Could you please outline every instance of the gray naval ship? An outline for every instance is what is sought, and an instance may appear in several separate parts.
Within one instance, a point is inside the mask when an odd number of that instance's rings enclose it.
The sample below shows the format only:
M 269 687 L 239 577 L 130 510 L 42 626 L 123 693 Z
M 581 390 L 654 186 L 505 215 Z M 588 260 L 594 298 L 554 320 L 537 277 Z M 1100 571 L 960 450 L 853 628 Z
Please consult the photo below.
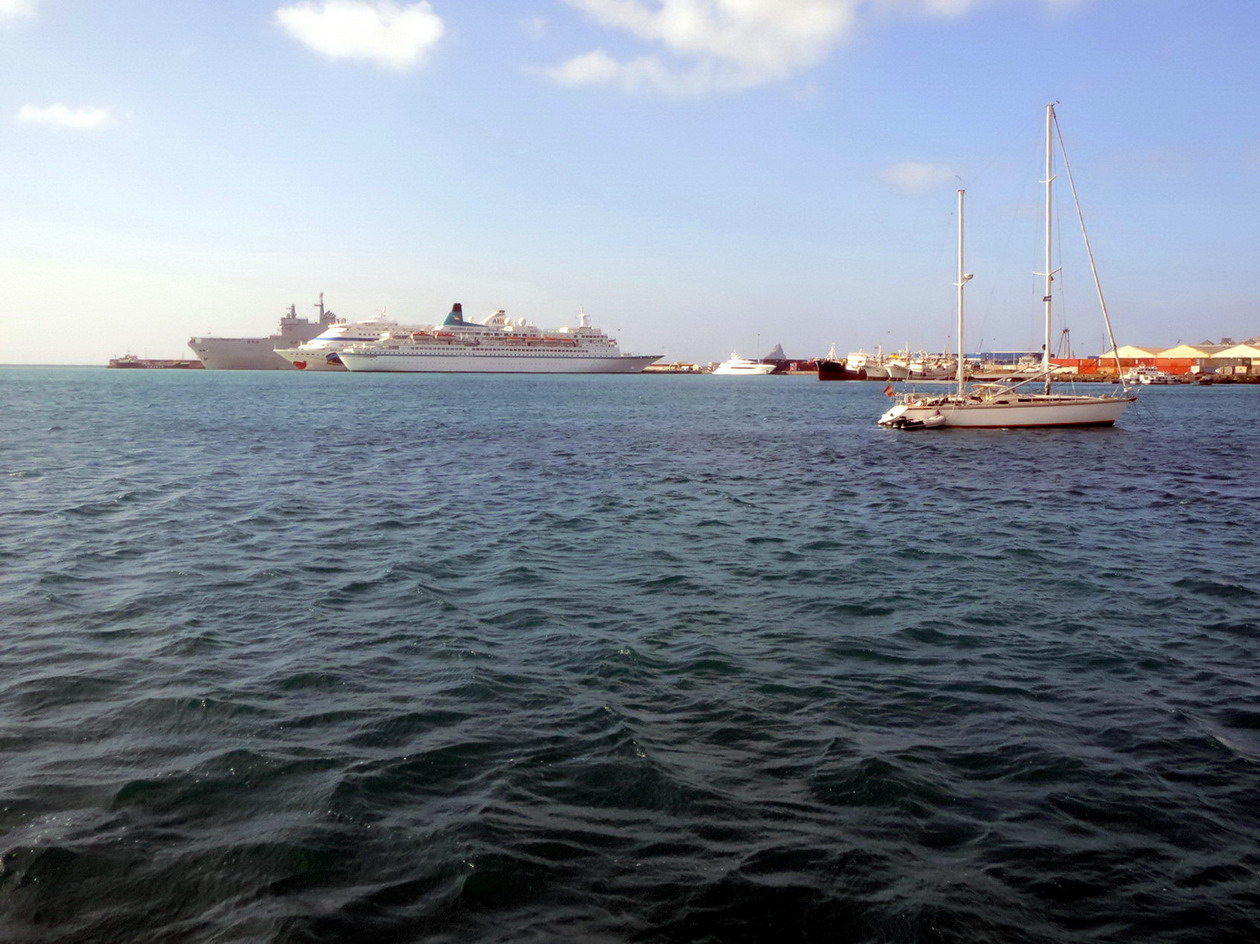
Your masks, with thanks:
M 273 352 L 278 348 L 291 348 L 314 338 L 331 325 L 339 321 L 336 315 L 324 306 L 324 296 L 321 291 L 317 304 L 318 320 L 297 317 L 296 305 L 291 305 L 279 323 L 279 332 L 268 337 L 248 338 L 192 337 L 187 344 L 206 369 L 223 370 L 295 370 L 291 363 Z

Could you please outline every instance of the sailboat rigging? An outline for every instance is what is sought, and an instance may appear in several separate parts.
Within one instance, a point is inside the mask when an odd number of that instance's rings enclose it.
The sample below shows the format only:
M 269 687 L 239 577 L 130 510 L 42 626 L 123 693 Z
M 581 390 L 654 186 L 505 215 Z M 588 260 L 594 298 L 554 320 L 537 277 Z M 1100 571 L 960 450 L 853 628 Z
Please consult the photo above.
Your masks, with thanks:
M 1044 339 L 1040 373 L 1017 382 L 968 385 L 966 377 L 964 331 L 964 288 L 973 275 L 964 272 L 964 190 L 958 190 L 958 221 L 956 298 L 958 351 L 954 393 L 942 395 L 923 395 L 913 392 L 897 394 L 893 405 L 878 419 L 881 426 L 903 429 L 922 429 L 936 427 L 995 428 L 1111 426 L 1136 398 L 1125 385 L 1122 396 L 1054 393 L 1051 351 L 1054 269 L 1052 254 L 1052 225 L 1055 137 L 1058 126 L 1053 103 L 1046 105 L 1045 154 L 1045 244 L 1044 271 L 1036 273 L 1044 278 Z M 1070 169 L 1059 134 L 1059 144 L 1078 213 L 1096 289 L 1113 352 L 1117 349 Z M 1043 388 L 1039 394 L 1022 388 L 1034 380 L 1042 380 Z

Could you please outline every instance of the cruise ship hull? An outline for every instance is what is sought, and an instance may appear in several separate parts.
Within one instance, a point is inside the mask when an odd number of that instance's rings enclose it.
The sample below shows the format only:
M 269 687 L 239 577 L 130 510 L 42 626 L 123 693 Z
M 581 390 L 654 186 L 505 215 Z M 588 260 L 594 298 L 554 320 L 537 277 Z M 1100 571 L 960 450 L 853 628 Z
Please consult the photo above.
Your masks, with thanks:
M 662 355 L 633 355 L 591 356 L 520 351 L 486 352 L 471 354 L 455 351 L 418 352 L 382 350 L 369 352 L 342 351 L 340 357 L 348 371 L 403 372 L 600 374 L 641 372 L 646 366 L 661 359 Z
M 346 369 L 340 360 L 340 355 L 334 351 L 303 351 L 298 348 L 281 348 L 275 353 L 295 369 L 310 372 L 333 371 L 343 373 Z

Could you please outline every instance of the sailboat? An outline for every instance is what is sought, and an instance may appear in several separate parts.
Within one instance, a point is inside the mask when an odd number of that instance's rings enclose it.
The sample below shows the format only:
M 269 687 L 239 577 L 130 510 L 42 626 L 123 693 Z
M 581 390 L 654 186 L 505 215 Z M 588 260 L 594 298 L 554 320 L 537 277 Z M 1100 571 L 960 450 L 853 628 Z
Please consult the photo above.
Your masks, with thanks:
M 1053 299 L 1052 221 L 1054 166 L 1054 135 L 1058 127 L 1053 103 L 1046 105 L 1045 158 L 1045 263 L 1043 271 L 1045 336 L 1040 372 L 1019 382 L 968 384 L 965 376 L 964 315 L 964 288 L 973 276 L 964 268 L 964 190 L 958 190 L 958 221 L 956 298 L 958 350 L 954 392 L 943 395 L 924 395 L 913 392 L 896 394 L 894 404 L 879 419 L 880 426 L 904 429 L 921 429 L 937 427 L 1005 428 L 1112 426 L 1136 397 L 1125 383 L 1122 395 L 1084 395 L 1055 393 L 1052 382 L 1053 369 L 1050 358 Z M 1086 234 L 1085 245 L 1113 352 L 1117 349 Z M 1044 385 L 1039 393 L 1027 385 L 1037 381 Z M 1064 164 L 1070 184 L 1073 179 L 1064 153 Z M 885 392 L 894 395 L 890 385 Z

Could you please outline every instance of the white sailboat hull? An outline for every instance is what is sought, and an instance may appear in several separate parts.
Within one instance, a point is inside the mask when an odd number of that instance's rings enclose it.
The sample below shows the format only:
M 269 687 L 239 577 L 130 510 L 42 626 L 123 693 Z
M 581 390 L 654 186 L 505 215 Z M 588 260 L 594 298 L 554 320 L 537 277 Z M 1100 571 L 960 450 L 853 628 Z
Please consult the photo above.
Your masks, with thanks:
M 894 427 L 919 421 L 927 422 L 938 414 L 945 418 L 938 426 L 960 428 L 1034 428 L 1107 426 L 1114 424 L 1136 397 L 1128 397 L 1012 394 L 992 399 L 937 397 L 909 398 L 895 405 L 880 418 L 880 425 Z

